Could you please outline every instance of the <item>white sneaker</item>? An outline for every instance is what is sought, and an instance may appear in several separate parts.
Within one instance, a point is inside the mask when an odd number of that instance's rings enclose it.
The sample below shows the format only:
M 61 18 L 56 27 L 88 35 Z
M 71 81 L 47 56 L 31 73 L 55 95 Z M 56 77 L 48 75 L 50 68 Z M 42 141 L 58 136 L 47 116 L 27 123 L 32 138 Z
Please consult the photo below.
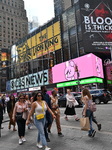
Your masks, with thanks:
M 26 142 L 26 140 L 23 136 L 22 141 L 25 142 Z
M 20 146 L 23 142 L 22 139 L 19 139 L 19 144 Z
M 50 150 L 52 148 L 46 147 L 45 150 Z
M 43 146 L 39 143 L 37 143 L 37 147 L 41 149 Z

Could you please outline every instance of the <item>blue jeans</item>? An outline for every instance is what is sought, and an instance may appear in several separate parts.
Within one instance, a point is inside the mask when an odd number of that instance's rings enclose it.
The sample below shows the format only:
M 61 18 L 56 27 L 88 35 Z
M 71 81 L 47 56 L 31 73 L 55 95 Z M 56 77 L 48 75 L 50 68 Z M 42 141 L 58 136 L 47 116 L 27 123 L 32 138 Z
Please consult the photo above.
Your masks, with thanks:
M 92 127 L 93 114 L 93 112 L 88 109 L 86 111 L 86 117 L 89 117 L 90 125 L 90 130 L 88 132 L 89 135 L 92 135 L 92 133 L 94 130 Z
M 37 129 L 38 129 L 38 133 L 37 142 L 39 143 L 41 141 L 43 146 L 47 146 L 47 142 L 46 141 L 44 129 L 45 123 L 45 118 L 38 120 L 34 117 L 34 123 Z

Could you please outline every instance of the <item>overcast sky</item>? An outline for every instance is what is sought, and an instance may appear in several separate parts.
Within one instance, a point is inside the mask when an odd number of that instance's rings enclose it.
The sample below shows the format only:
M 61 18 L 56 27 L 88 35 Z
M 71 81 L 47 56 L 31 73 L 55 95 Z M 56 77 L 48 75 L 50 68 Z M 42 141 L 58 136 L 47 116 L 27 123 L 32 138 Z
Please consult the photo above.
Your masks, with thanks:
M 54 6 L 53 1 L 55 0 L 24 0 L 25 6 L 26 11 L 27 9 L 27 14 L 29 21 L 30 19 L 31 21 L 33 16 L 37 16 L 38 18 L 39 24 L 41 25 L 45 23 L 49 20 L 54 17 Z

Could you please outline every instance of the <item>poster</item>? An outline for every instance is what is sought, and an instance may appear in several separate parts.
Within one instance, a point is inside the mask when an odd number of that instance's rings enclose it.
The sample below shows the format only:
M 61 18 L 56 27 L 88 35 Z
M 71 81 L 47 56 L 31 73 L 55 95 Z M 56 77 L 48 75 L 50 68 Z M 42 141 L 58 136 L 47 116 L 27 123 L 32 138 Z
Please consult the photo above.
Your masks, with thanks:
M 104 52 L 108 51 L 109 53 L 109 50 L 112 45 L 112 1 L 110 0 L 81 0 L 80 3 L 81 8 L 82 22 L 82 28 L 84 43 L 85 51 L 88 52 L 92 51 L 93 52 Z

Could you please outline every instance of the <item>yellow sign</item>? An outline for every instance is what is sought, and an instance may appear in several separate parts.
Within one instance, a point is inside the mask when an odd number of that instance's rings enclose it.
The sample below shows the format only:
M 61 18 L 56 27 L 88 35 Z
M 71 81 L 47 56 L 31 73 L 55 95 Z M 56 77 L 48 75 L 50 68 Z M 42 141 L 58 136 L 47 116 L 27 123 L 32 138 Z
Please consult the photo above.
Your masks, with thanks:
M 18 45 L 17 44 L 18 57 L 18 61 L 21 62 L 30 61 L 28 60 L 34 59 L 40 57 L 49 53 L 57 50 L 61 48 L 61 42 L 60 23 L 59 21 L 57 22 L 43 30 L 36 34 L 31 37 L 24 42 Z

